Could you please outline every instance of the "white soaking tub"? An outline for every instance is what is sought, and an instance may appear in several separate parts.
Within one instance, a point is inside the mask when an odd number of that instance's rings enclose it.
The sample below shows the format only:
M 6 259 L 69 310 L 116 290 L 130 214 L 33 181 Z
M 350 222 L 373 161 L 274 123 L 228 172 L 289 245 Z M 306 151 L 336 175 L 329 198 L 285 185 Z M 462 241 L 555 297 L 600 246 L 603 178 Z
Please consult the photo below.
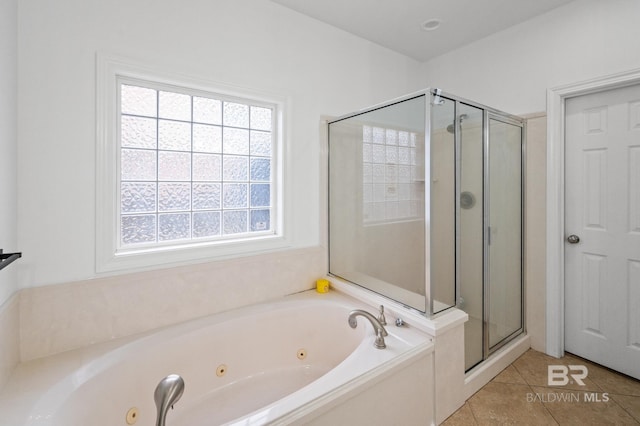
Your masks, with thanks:
M 29 391 L 12 407 L 0 407 L 0 413 L 7 408 L 12 425 L 72 426 L 77 425 L 155 425 L 156 412 L 153 396 L 157 383 L 168 374 L 179 374 L 185 381 L 184 394 L 167 416 L 167 426 L 298 424 L 432 424 L 433 418 L 433 345 L 426 334 L 410 326 L 387 325 L 386 350 L 373 347 L 374 329 L 364 317 L 358 317 L 358 328 L 350 328 L 346 319 L 352 309 L 364 309 L 376 315 L 376 309 L 335 291 L 325 294 L 308 291 L 267 304 L 257 305 L 183 323 L 131 339 L 116 346 L 111 342 L 108 349 L 74 350 L 82 361 L 70 362 L 73 352 L 63 355 L 60 362 L 47 362 L 49 384 L 44 379 L 39 391 Z M 25 373 L 18 371 L 6 386 L 5 392 Z M 30 369 L 29 363 L 24 363 L 17 370 Z

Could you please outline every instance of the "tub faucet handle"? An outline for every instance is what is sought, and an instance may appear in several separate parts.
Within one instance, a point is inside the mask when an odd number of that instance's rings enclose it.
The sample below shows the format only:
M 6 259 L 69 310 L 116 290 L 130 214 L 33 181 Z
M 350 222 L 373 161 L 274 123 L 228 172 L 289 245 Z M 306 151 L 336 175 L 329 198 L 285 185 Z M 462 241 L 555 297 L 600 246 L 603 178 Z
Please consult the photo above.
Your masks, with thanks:
M 350 312 L 348 319 L 349 326 L 355 329 L 357 326 L 357 321 L 356 317 L 361 316 L 365 317 L 370 322 L 374 329 L 376 333 L 376 338 L 374 342 L 374 346 L 378 349 L 382 349 L 386 348 L 384 337 L 389 335 L 382 324 L 373 315 L 366 311 L 357 309 Z
M 381 325 L 387 325 L 386 319 L 384 313 L 384 306 L 382 305 L 380 305 L 378 318 L 377 318 Z

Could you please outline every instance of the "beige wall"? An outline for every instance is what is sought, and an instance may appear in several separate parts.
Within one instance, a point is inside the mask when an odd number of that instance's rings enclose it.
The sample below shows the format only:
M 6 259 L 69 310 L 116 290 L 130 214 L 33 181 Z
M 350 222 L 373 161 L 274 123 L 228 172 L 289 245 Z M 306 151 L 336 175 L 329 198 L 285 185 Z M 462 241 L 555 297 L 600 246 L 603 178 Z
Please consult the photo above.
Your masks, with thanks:
M 26 289 L 19 293 L 20 360 L 25 361 L 116 338 L 135 334 L 195 318 L 277 298 L 314 287 L 316 278 L 325 275 L 325 251 L 321 246 L 224 261 L 206 263 L 160 270 Z
M 19 293 L 14 293 L 16 294 L 0 306 L 0 389 L 1 391 L 6 381 L 13 370 L 20 360 L 19 351 Z
M 392 283 L 412 292 L 420 294 L 425 294 L 424 279 L 425 262 L 424 245 L 424 228 L 420 220 L 364 227 L 361 229 L 363 246 L 368 248 L 366 255 L 362 260 L 362 271 L 366 271 L 370 275 L 387 282 Z
M 526 318 L 527 332 L 530 336 L 532 349 L 544 352 L 546 346 L 545 341 L 546 336 L 545 332 L 546 272 L 545 230 L 546 226 L 546 114 L 541 114 L 527 116 L 527 120 L 525 202 L 525 254 Z

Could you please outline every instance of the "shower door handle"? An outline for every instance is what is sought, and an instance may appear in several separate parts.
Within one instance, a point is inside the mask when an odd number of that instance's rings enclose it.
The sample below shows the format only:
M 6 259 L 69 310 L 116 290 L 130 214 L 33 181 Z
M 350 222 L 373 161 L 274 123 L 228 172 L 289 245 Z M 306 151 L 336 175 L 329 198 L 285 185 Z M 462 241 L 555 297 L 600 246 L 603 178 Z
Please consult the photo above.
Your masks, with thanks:
M 567 241 L 571 244 L 575 244 L 579 243 L 580 239 L 577 235 L 571 235 L 567 237 Z

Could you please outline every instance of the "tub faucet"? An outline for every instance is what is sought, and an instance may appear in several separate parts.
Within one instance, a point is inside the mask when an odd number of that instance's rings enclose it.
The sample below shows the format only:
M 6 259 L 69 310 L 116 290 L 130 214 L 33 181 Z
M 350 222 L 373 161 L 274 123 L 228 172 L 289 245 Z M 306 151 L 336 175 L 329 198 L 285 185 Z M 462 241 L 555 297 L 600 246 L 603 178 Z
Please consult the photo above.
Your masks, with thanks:
M 171 374 L 160 381 L 157 386 L 154 393 L 154 398 L 157 409 L 157 415 L 156 426 L 165 426 L 166 415 L 169 409 L 179 400 L 183 393 L 185 385 L 183 379 L 178 374 Z
M 356 309 L 350 312 L 348 320 L 350 326 L 355 329 L 357 326 L 357 316 L 362 316 L 368 319 L 372 325 L 376 333 L 376 337 L 374 345 L 377 349 L 382 349 L 387 348 L 383 337 L 388 336 L 387 331 L 381 323 L 371 314 L 363 310 Z

